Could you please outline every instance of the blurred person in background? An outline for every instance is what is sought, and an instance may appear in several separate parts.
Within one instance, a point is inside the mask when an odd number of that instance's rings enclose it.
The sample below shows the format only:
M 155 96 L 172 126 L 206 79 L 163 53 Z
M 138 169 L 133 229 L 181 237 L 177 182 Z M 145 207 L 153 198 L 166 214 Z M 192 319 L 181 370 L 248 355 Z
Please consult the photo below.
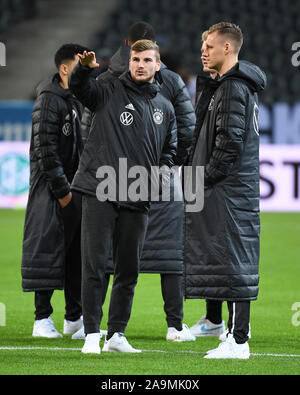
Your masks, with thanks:
M 220 337 L 225 333 L 225 323 L 222 319 L 222 301 L 206 300 L 206 314 L 194 325 L 190 327 L 190 331 L 194 336 L 199 337 L 215 336 Z M 210 97 L 209 90 L 213 88 L 214 90 L 214 86 L 211 82 L 211 79 L 219 79 L 219 76 L 216 70 L 210 69 L 208 67 L 206 59 L 203 55 L 205 49 L 206 41 L 208 34 L 208 29 L 202 33 L 202 43 L 201 52 L 202 54 L 201 58 L 203 66 L 203 71 L 209 74 L 209 76 L 199 75 L 197 79 L 196 89 L 197 95 L 196 102 L 196 112 L 200 112 L 202 110 L 198 108 L 198 104 L 202 105 L 204 104 L 200 101 L 200 97 L 203 93 L 204 96 Z
M 183 322 L 183 271 L 182 258 L 183 222 L 184 206 L 183 201 L 172 201 L 165 202 L 152 202 L 149 213 L 149 221 L 142 255 L 140 272 L 155 273 L 161 273 L 161 287 L 168 329 L 166 337 L 167 341 L 192 341 L 196 339 Z M 180 76 L 169 69 L 162 62 L 160 71 L 155 74 L 161 86 L 160 93 L 172 103 L 176 114 L 178 144 L 177 153 L 174 161 L 176 165 L 180 166 L 184 164 L 188 156 L 191 147 L 195 123 L 195 113 L 187 90 Z M 130 46 L 137 41 L 144 38 L 156 42 L 155 31 L 151 25 L 143 21 L 139 21 L 130 26 L 124 45 L 112 57 L 108 71 L 100 75 L 97 79 L 110 81 L 117 78 L 128 70 L 129 62 Z M 86 108 L 82 120 L 82 135 L 85 142 L 88 137 L 91 123 L 94 115 Z M 103 290 L 102 303 L 104 303 L 109 281 L 109 277 L 114 271 L 113 266 L 110 262 L 105 279 L 105 286 Z M 83 329 L 72 337 L 81 339 L 85 337 Z M 172 188 L 182 189 L 181 185 L 177 182 Z
M 83 326 L 81 300 L 81 268 L 80 245 L 81 217 L 81 195 L 71 191 L 70 186 L 78 166 L 82 145 L 80 133 L 80 122 L 83 109 L 81 104 L 73 95 L 69 89 L 68 78 L 74 67 L 78 62 L 78 55 L 88 48 L 75 44 L 65 44 L 59 48 L 55 55 L 55 62 L 58 72 L 47 80 L 40 83 L 37 89 L 37 98 L 34 104 L 32 116 L 32 131 L 30 149 L 30 188 L 24 228 L 22 264 L 22 285 L 24 292 L 35 292 L 35 319 L 32 337 L 57 338 L 62 337 L 55 327 L 51 315 L 53 311 L 51 300 L 54 290 L 64 289 L 65 301 L 65 316 L 63 334 L 73 334 Z
M 208 352 L 205 359 L 248 359 L 250 355 L 248 340 L 250 313 L 250 301 L 257 299 L 259 278 L 258 270 L 259 264 L 260 219 L 259 202 L 259 155 L 258 100 L 257 93 L 262 91 L 266 85 L 266 76 L 258 67 L 248 62 L 238 60 L 238 55 L 243 42 L 243 35 L 239 27 L 231 23 L 222 22 L 209 28 L 202 55 L 208 69 L 216 70 L 220 78 L 211 79 L 208 88 L 200 95 L 196 111 L 197 119 L 195 134 L 195 143 L 188 163 L 192 166 L 204 166 L 204 209 L 197 213 L 186 213 L 186 229 L 184 254 L 185 258 L 185 293 L 187 298 L 226 301 L 230 303 L 229 315 L 232 326 L 226 340 L 215 349 Z

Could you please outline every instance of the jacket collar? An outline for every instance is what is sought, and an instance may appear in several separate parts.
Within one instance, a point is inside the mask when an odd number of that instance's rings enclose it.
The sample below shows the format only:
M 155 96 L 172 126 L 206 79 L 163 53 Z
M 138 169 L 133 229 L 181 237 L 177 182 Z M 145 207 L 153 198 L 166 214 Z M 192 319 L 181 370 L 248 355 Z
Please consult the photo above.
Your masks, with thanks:
M 199 91 L 203 90 L 204 86 L 205 87 L 217 88 L 219 86 L 220 82 L 219 78 L 214 79 L 206 75 L 202 75 L 202 74 L 197 76 L 196 86 L 196 90 Z
M 65 89 L 61 87 L 60 82 L 60 77 L 58 73 L 56 73 L 51 77 L 41 82 L 38 86 L 36 90 L 37 94 L 37 96 L 44 92 L 50 92 L 66 99 L 69 97 L 72 97 L 72 93 L 69 89 Z
M 123 84 L 128 88 L 138 94 L 147 98 L 151 99 L 155 97 L 159 92 L 161 88 L 160 85 L 156 79 L 155 79 L 153 83 L 147 83 L 149 82 L 141 83 L 136 83 L 132 78 L 130 72 L 126 72 L 119 77 Z
M 259 92 L 265 89 L 267 83 L 267 79 L 265 73 L 257 66 L 250 62 L 241 60 L 226 73 L 221 77 L 220 82 L 223 82 L 224 80 L 231 79 L 243 80 L 249 87 L 249 88 L 255 92 Z

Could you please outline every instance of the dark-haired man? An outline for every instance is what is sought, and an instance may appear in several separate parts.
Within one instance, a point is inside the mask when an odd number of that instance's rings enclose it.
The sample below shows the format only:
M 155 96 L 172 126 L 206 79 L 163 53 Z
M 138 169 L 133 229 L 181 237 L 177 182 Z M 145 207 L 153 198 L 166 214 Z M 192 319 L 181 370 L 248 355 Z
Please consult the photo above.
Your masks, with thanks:
M 183 266 L 182 249 L 183 215 L 184 208 L 183 201 L 152 202 L 149 213 L 149 221 L 140 266 L 140 273 L 159 273 L 161 278 L 161 287 L 168 330 L 166 336 L 166 340 L 179 342 L 196 340 L 187 327 L 183 322 L 183 291 L 182 278 Z M 166 65 L 162 63 L 159 71 L 155 74 L 160 84 L 160 93 L 173 104 L 177 125 L 177 152 L 174 163 L 179 166 L 183 165 L 188 155 L 191 146 L 195 123 L 195 115 L 193 106 L 186 87 L 181 77 L 176 73 L 168 69 Z M 137 21 L 129 27 L 125 45 L 121 46 L 111 60 L 108 71 L 102 74 L 98 78 L 108 81 L 115 79 L 128 70 L 130 46 L 138 40 L 145 39 L 156 42 L 156 35 L 154 29 L 149 23 L 142 21 Z M 82 120 L 82 131 L 83 141 L 87 140 L 93 114 L 86 108 Z M 107 289 L 109 277 L 114 271 L 111 261 L 107 269 L 106 281 L 103 290 L 103 301 L 104 301 Z M 174 188 L 180 191 L 181 185 L 178 177 Z M 84 334 L 82 330 L 73 336 L 84 338 Z
M 232 23 L 222 22 L 209 28 L 202 55 L 207 69 L 215 70 L 220 78 L 209 81 L 208 89 L 202 92 L 196 110 L 197 120 L 195 134 L 195 143 L 188 163 L 193 166 L 203 166 L 205 189 L 203 210 L 198 213 L 186 213 L 185 255 L 186 297 L 229 302 L 230 323 L 229 328 L 231 335 L 216 349 L 208 353 L 205 358 L 212 359 L 248 359 L 250 355 L 248 342 L 250 311 L 250 301 L 256 299 L 258 294 L 259 238 L 260 232 L 259 197 L 259 152 L 258 105 L 257 93 L 264 89 L 266 84 L 266 76 L 260 68 L 248 62 L 238 60 L 238 55 L 243 42 L 243 35 L 240 28 Z
M 64 334 L 73 334 L 82 327 L 81 289 L 80 229 L 81 223 L 81 195 L 71 192 L 70 185 L 78 166 L 82 144 L 80 134 L 80 123 L 82 112 L 82 105 L 72 94 L 68 86 L 68 78 L 74 67 L 78 62 L 78 55 L 88 48 L 75 44 L 66 44 L 59 48 L 55 55 L 55 62 L 58 72 L 48 80 L 42 82 L 37 89 L 37 98 L 34 104 L 32 116 L 32 132 L 30 150 L 30 188 L 24 229 L 22 267 L 22 287 L 25 292 L 35 291 L 35 320 L 32 336 L 37 337 L 56 338 L 62 336 L 55 328 L 51 315 L 53 311 L 51 304 L 51 298 L 55 289 L 64 289 L 66 308 L 64 324 Z

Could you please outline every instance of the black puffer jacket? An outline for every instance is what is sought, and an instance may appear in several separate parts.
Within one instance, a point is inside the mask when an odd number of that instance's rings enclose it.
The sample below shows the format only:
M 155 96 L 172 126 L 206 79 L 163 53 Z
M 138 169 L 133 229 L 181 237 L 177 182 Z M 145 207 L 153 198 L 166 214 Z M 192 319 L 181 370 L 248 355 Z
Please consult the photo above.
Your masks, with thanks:
M 149 213 L 149 221 L 140 266 L 140 271 L 144 273 L 183 273 L 183 267 L 182 242 L 183 234 L 183 218 L 184 206 L 183 201 L 172 201 L 168 202 L 152 202 Z M 166 66 L 162 64 L 161 71 L 157 73 L 157 77 L 161 83 L 161 88 L 160 93 L 166 97 L 173 105 L 176 117 L 177 125 L 177 154 L 174 160 L 178 165 L 183 164 L 187 157 L 192 145 L 192 141 L 195 124 L 195 112 L 186 87 L 180 76 L 172 71 L 168 70 Z M 109 70 L 97 78 L 110 81 L 116 78 L 128 69 L 129 55 L 130 49 L 126 46 L 122 46 L 111 59 Z M 90 128 L 92 116 L 91 112 L 86 108 L 82 120 L 82 132 L 83 140 L 86 141 Z M 107 271 L 113 274 L 113 266 L 111 260 Z M 177 182 L 173 188 L 181 190 L 181 183 Z
M 160 93 L 172 103 L 175 112 L 177 125 L 177 153 L 174 162 L 176 165 L 181 166 L 186 160 L 191 148 L 195 123 L 195 112 L 187 89 L 181 77 L 177 74 L 167 68 L 163 63 L 156 77 L 161 85 Z M 126 46 L 122 46 L 118 50 L 111 58 L 110 65 L 107 71 L 101 74 L 96 78 L 101 80 L 110 81 L 120 76 L 128 70 L 130 47 Z M 82 119 L 81 130 L 83 142 L 85 143 L 88 136 L 93 115 L 89 109 L 85 108 Z
M 149 187 L 147 199 L 143 201 L 133 201 L 128 193 L 125 199 L 119 195 L 119 188 L 124 177 L 123 170 L 120 166 L 120 159 L 125 158 L 128 170 L 134 166 L 141 166 L 147 170 L 150 182 L 151 167 L 165 165 L 172 168 L 177 146 L 176 120 L 172 106 L 159 92 L 160 88 L 158 83 L 136 84 L 132 79 L 129 72 L 112 81 L 93 80 L 89 77 L 91 69 L 84 67 L 79 63 L 72 72 L 70 80 L 70 87 L 79 100 L 94 113 L 91 129 L 80 161 L 79 168 L 73 181 L 72 188 L 81 192 L 102 198 L 106 198 L 110 201 L 116 202 L 120 205 L 143 210 L 149 208 L 149 203 L 151 199 L 151 191 Z M 115 189 L 108 188 L 107 194 L 99 196 L 99 190 L 98 186 L 102 177 L 97 176 L 99 168 L 107 168 L 109 166 L 115 171 Z
M 72 94 L 70 90 L 63 89 L 59 84 L 60 78 L 57 73 L 51 79 L 41 83 L 37 89 L 37 96 L 32 115 L 32 131 L 30 149 L 30 187 L 24 229 L 22 264 L 22 285 L 24 291 L 33 291 L 51 289 L 63 289 L 64 279 L 64 232 L 60 206 L 57 200 L 70 193 L 70 185 L 77 169 L 82 145 L 80 134 L 80 121 L 83 109 L 81 104 Z
M 257 93 L 264 89 L 266 82 L 265 74 L 256 66 L 250 63 L 242 61 L 218 81 L 206 80 L 205 87 L 198 88 L 202 91 L 197 106 L 197 121 L 195 133 L 195 145 L 188 165 L 205 167 L 204 209 L 199 213 L 185 212 L 185 236 L 184 253 L 185 275 L 185 298 L 197 298 L 223 300 L 252 300 L 257 298 L 259 278 L 258 270 L 259 260 L 260 217 L 259 212 L 259 137 L 258 124 L 258 104 Z

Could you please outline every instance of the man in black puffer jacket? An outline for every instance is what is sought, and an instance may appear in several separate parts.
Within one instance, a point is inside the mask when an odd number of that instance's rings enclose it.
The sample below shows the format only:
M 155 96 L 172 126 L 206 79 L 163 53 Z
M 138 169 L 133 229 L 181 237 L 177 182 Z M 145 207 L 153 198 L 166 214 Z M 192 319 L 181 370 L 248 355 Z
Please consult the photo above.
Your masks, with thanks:
M 173 167 L 177 146 L 177 134 L 175 114 L 171 103 L 159 93 L 160 87 L 154 77 L 160 66 L 159 47 L 151 40 L 140 40 L 133 44 L 130 55 L 130 71 L 125 73 L 121 77 L 111 81 L 103 81 L 90 78 L 91 69 L 98 67 L 94 52 L 84 53 L 71 75 L 70 88 L 79 100 L 94 113 L 91 129 L 81 157 L 79 167 L 72 184 L 73 189 L 83 193 L 82 218 L 82 244 L 83 270 L 82 293 L 84 327 L 86 338 L 82 353 L 100 353 L 99 340 L 99 328 L 102 317 L 101 296 L 108 259 L 112 243 L 115 271 L 110 301 L 107 342 L 104 351 L 138 352 L 128 344 L 124 334 L 130 316 L 135 286 L 138 278 L 140 257 L 144 241 L 148 219 L 148 212 L 151 200 L 149 186 L 152 181 L 150 177 L 153 167 L 162 166 Z M 137 197 L 130 193 L 132 185 L 130 172 L 138 168 L 142 171 L 140 190 L 146 190 Z
M 42 337 L 61 337 L 54 327 L 51 317 L 53 310 L 50 302 L 54 289 L 65 289 L 66 309 L 64 334 L 72 334 L 82 327 L 81 308 L 81 274 L 80 239 L 81 198 L 79 194 L 71 193 L 70 185 L 77 170 L 82 144 L 80 133 L 80 122 L 83 108 L 81 104 L 72 94 L 68 87 L 68 77 L 78 61 L 77 53 L 82 53 L 87 49 L 76 44 L 65 44 L 56 52 L 55 61 L 58 71 L 53 77 L 41 83 L 37 89 L 37 96 L 32 115 L 32 131 L 30 149 L 30 188 L 24 229 L 22 265 L 22 289 L 27 292 L 31 291 L 35 292 L 35 320 L 33 336 Z
M 259 212 L 259 141 L 258 118 L 258 101 L 257 94 L 266 86 L 266 76 L 258 67 L 248 62 L 238 61 L 238 55 L 243 39 L 240 28 L 230 23 L 223 22 L 210 28 L 203 53 L 208 68 L 216 70 L 221 78 L 208 80 L 198 102 L 196 111 L 197 119 L 195 134 L 195 143 L 188 163 L 193 166 L 204 166 L 204 209 L 197 213 L 186 212 L 185 223 L 185 293 L 187 298 L 198 298 L 233 302 L 230 310 L 231 336 L 227 337 L 226 343 L 207 355 L 206 358 L 249 358 L 248 334 L 249 330 L 250 301 L 257 299 L 259 278 L 258 272 L 259 258 L 260 217 Z
M 168 329 L 167 339 L 179 341 L 192 340 L 196 339 L 189 332 L 188 328 L 183 323 L 183 295 L 182 284 L 183 262 L 182 250 L 183 228 L 183 218 L 184 206 L 183 201 L 152 202 L 149 213 L 149 221 L 140 266 L 140 273 L 161 273 L 161 286 Z M 169 69 L 162 63 L 160 71 L 156 74 L 161 86 L 160 93 L 172 103 L 175 112 L 177 124 L 177 153 L 174 161 L 179 167 L 185 163 L 191 147 L 195 123 L 195 113 L 186 87 L 180 76 Z M 125 44 L 112 57 L 108 71 L 101 74 L 97 79 L 110 81 L 118 77 L 128 70 L 130 48 L 129 46 L 138 40 L 144 38 L 155 41 L 155 32 L 152 26 L 145 22 L 139 21 L 130 26 Z M 86 108 L 82 118 L 82 136 L 84 144 L 89 134 L 92 117 L 91 111 Z M 103 303 L 106 295 L 110 275 L 114 272 L 113 265 L 111 259 L 107 270 L 106 285 L 103 289 Z M 181 191 L 181 183 L 175 178 L 176 185 L 174 187 Z M 76 335 L 83 337 L 84 333 Z

